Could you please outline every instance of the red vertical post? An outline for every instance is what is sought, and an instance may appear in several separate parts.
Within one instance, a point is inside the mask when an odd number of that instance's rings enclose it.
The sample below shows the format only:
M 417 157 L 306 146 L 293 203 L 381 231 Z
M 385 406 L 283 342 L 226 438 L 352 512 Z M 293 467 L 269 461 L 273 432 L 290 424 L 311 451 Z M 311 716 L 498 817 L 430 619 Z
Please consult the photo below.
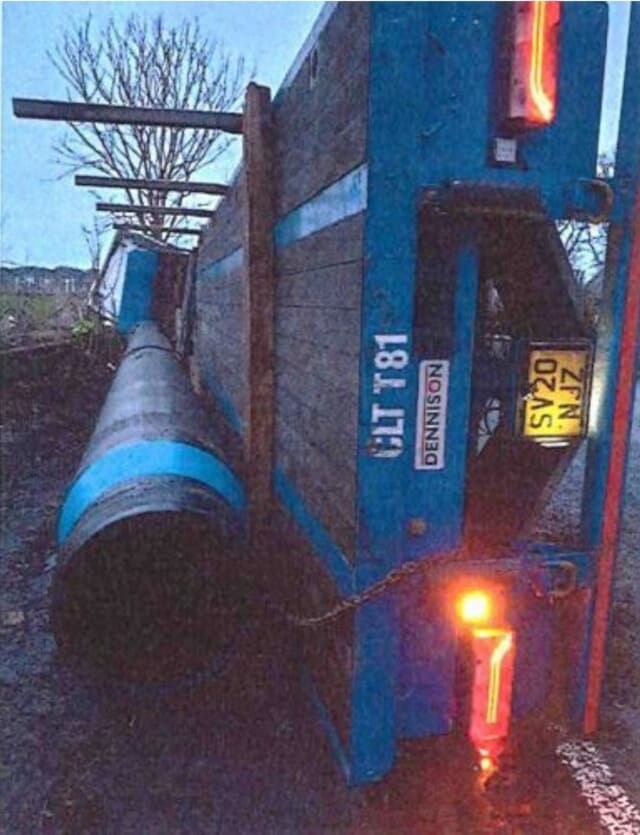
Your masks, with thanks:
M 515 652 L 515 638 L 513 630 L 506 628 L 473 628 L 472 633 L 474 668 L 469 736 L 480 756 L 494 760 L 501 754 L 508 736 L 511 716 L 511 705 Z
M 633 397 L 640 316 L 640 189 L 636 195 L 634 210 L 628 283 L 622 332 L 613 417 L 610 459 L 607 474 L 603 519 L 602 542 L 598 557 L 597 583 L 593 617 L 592 638 L 590 647 L 584 722 L 585 733 L 592 733 L 597 729 L 602 681 L 604 672 L 606 641 L 613 578 L 620 524 L 620 510 L 623 496 L 625 465 L 628 449 L 628 431 L 633 405 Z

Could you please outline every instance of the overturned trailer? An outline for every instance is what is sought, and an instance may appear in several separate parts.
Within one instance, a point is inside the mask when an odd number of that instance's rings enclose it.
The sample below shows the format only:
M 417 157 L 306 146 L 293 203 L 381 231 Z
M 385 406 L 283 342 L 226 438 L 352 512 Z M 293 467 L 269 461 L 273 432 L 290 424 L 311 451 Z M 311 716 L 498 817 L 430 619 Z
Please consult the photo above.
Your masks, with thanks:
M 154 624 L 186 622 L 186 647 L 202 646 L 210 618 L 187 618 L 180 576 L 192 593 L 209 570 L 229 592 L 243 571 L 259 579 L 302 632 L 305 680 L 339 761 L 352 784 L 380 778 L 391 768 L 401 740 L 464 731 L 489 770 L 520 718 L 536 715 L 593 732 L 597 724 L 631 412 L 640 307 L 640 5 L 632 5 L 615 177 L 596 177 L 607 24 L 606 4 L 542 2 L 328 4 L 272 103 L 267 88 L 249 84 L 243 114 L 195 113 L 16 100 L 17 115 L 126 121 L 142 124 L 201 126 L 243 133 L 243 163 L 190 258 L 119 240 L 113 274 L 121 279 L 117 320 L 131 341 L 88 451 L 66 495 L 60 517 L 59 636 L 109 651 L 109 662 L 171 655 L 154 636 Z M 597 326 L 587 315 L 557 225 L 564 220 L 609 226 L 604 289 Z M 541 510 L 580 449 L 587 457 L 575 519 L 558 537 L 535 534 Z M 137 576 L 155 575 L 144 610 L 136 610 Z M 209 395 L 208 413 L 192 398 L 176 355 L 188 366 L 195 391 Z M 186 267 L 173 282 L 157 279 L 167 258 Z M 120 620 L 128 627 L 113 641 L 109 627 Z
M 399 741 L 466 728 L 483 758 L 498 754 L 512 720 L 535 711 L 591 729 L 595 726 L 629 414 L 638 276 L 631 273 L 633 216 L 638 184 L 639 50 L 630 49 L 614 181 L 595 177 L 607 27 L 606 4 L 536 3 L 328 4 L 272 104 L 267 89 L 250 86 L 243 119 L 244 163 L 202 237 L 196 272 L 191 367 L 194 382 L 213 398 L 243 447 L 255 561 L 278 557 L 269 567 L 304 626 L 306 681 L 338 757 L 352 783 L 376 779 L 391 767 Z M 608 275 L 599 335 L 586 317 L 556 224 L 566 218 L 611 223 Z M 580 514 L 583 522 L 568 540 L 539 542 L 530 532 L 550 491 L 584 442 L 589 450 Z M 630 43 L 640 36 L 640 16 L 634 8 Z

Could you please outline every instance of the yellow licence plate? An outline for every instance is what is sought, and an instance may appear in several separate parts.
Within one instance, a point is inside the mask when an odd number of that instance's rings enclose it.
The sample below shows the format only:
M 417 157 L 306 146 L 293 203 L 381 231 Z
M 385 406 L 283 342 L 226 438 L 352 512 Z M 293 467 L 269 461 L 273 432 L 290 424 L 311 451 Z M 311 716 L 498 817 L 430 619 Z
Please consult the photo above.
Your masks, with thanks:
M 535 439 L 552 438 L 575 438 L 586 434 L 591 353 L 589 346 L 565 348 L 541 347 L 532 348 L 529 355 L 527 379 L 527 393 L 524 400 L 522 432 L 524 436 Z

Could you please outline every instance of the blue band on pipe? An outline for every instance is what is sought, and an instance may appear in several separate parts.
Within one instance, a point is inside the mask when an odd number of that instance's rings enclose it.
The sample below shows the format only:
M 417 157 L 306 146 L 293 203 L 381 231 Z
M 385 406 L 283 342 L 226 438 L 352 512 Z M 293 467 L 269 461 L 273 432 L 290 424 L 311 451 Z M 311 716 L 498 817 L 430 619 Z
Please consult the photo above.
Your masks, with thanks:
M 189 478 L 205 484 L 221 496 L 239 513 L 245 509 L 245 494 L 242 484 L 229 468 L 212 453 L 182 442 L 158 440 L 141 442 L 112 449 L 82 472 L 68 492 L 61 511 L 58 524 L 58 539 L 59 545 L 66 539 L 84 512 L 102 495 L 123 482 L 140 477 L 165 475 Z

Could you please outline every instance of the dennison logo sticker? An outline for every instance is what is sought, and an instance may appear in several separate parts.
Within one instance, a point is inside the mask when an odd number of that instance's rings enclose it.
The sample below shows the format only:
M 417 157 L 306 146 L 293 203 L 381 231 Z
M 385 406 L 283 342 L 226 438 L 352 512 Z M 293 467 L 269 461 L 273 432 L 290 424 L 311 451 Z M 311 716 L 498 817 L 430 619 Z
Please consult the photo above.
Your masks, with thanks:
M 446 421 L 449 381 L 449 368 L 450 364 L 448 360 L 425 360 L 420 363 L 419 374 L 418 406 L 416 427 L 415 469 L 421 470 L 436 470 L 445 468 Z

